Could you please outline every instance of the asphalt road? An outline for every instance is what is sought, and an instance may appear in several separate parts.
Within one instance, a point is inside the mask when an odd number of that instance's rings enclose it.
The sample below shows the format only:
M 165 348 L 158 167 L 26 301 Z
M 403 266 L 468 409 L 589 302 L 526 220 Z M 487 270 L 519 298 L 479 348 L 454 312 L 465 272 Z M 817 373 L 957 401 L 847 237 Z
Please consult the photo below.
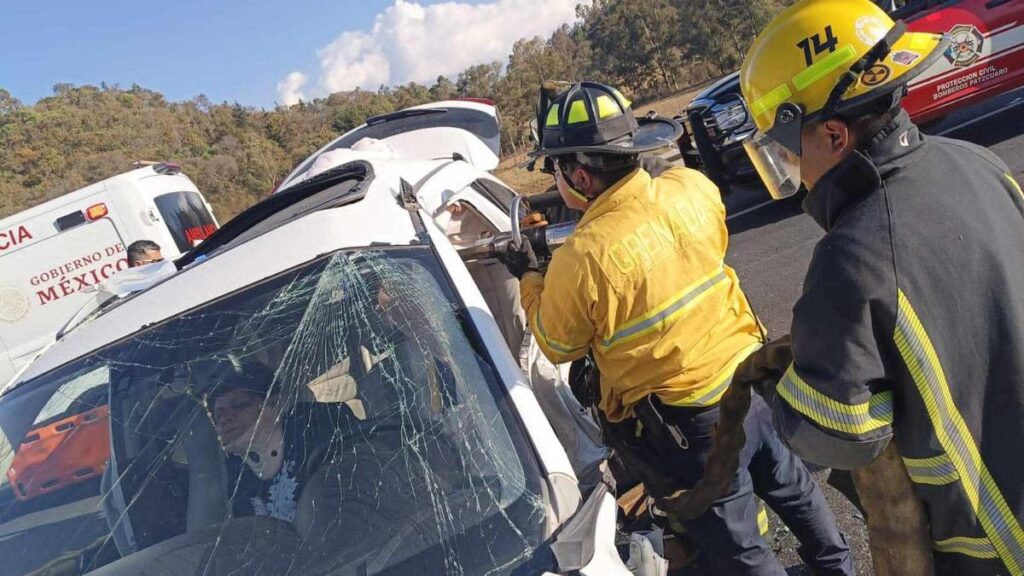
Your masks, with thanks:
M 736 188 L 724 198 L 729 216 L 730 243 L 727 262 L 736 269 L 746 294 L 772 336 L 780 336 L 789 332 L 792 306 L 801 293 L 803 280 L 813 249 L 823 232 L 810 218 L 802 213 L 798 197 L 770 204 L 763 188 Z M 971 141 L 986 146 L 1006 162 L 1019 182 L 1024 182 L 1024 90 L 1018 90 L 954 115 L 925 129 L 926 133 Z M 863 521 L 846 499 L 826 485 L 825 492 L 854 551 L 858 574 L 872 574 Z M 771 525 L 776 549 L 785 566 L 790 567 L 790 574 L 809 574 L 795 553 L 796 541 L 773 516 Z M 828 472 L 818 472 L 819 483 L 823 483 Z

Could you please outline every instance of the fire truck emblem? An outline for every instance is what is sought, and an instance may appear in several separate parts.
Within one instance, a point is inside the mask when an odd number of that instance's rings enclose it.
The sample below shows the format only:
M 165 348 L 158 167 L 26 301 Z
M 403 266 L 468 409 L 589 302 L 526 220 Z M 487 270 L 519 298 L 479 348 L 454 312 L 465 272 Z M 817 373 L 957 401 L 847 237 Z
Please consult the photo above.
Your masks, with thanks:
M 9 322 L 16 322 L 23 318 L 27 313 L 29 309 L 29 299 L 22 291 L 14 287 L 8 286 L 0 286 L 0 321 Z
M 952 41 L 944 56 L 951 64 L 957 67 L 966 67 L 975 63 L 982 55 L 985 39 L 975 26 L 971 25 L 960 24 L 953 27 L 949 32 Z

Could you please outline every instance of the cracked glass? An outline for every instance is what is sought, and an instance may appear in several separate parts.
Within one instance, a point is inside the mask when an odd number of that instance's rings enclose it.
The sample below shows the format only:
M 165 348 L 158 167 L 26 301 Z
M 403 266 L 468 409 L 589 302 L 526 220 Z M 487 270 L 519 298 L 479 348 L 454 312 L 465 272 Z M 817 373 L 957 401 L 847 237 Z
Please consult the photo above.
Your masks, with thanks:
M 539 467 L 509 401 L 430 248 L 423 247 L 340 251 L 153 326 L 16 388 L 0 398 L 0 467 L 7 471 L 0 485 L 0 556 L 4 574 L 475 574 L 533 574 L 553 567 L 546 546 L 546 504 Z

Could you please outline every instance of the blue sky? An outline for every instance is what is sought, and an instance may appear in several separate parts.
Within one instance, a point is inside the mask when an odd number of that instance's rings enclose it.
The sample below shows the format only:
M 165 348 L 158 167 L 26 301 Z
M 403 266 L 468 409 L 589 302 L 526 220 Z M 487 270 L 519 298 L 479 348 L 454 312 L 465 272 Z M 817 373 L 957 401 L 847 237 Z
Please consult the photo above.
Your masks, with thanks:
M 213 101 L 237 101 L 247 105 L 270 107 L 283 99 L 278 84 L 290 74 L 303 77 L 290 92 L 306 99 L 347 87 L 344 80 L 357 68 L 378 70 L 380 62 L 390 62 L 387 73 L 358 76 L 368 84 L 385 79 L 388 84 L 408 81 L 410 75 L 431 76 L 462 69 L 474 56 L 458 49 L 463 60 L 425 56 L 413 66 L 407 60 L 421 56 L 400 53 L 394 40 L 408 30 L 410 18 L 420 24 L 427 33 L 449 38 L 478 29 L 474 19 L 483 19 L 477 32 L 492 27 L 504 11 L 524 12 L 522 0 L 459 0 L 440 5 L 437 0 L 419 0 L 418 4 L 396 0 L 295 0 L 286 3 L 268 0 L 220 1 L 181 0 L 159 4 L 124 0 L 35 0 L 8 0 L 0 17 L 0 86 L 28 105 L 50 94 L 55 83 L 139 85 L 159 91 L 171 100 L 185 100 L 202 93 Z M 486 53 L 492 58 L 509 50 L 514 39 L 502 39 Z M 545 30 L 530 30 L 526 23 L 520 35 L 544 34 Z M 373 34 L 374 22 L 383 22 L 385 31 Z M 494 42 L 494 33 L 481 35 L 480 42 Z M 454 29 L 444 30 L 444 22 L 460 22 Z M 536 6 L 550 5 L 552 0 L 536 0 Z M 475 37 L 463 38 L 472 45 Z

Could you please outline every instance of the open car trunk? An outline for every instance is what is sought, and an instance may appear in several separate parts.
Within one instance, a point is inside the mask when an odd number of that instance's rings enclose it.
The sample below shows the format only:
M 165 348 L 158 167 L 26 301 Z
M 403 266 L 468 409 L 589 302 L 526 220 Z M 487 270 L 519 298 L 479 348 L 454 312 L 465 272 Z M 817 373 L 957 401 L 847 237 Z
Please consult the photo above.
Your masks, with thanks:
M 369 118 L 366 123 L 344 134 L 316 152 L 300 164 L 276 189 L 275 193 L 280 191 L 323 171 L 356 159 L 370 157 L 416 160 L 434 160 L 444 158 L 462 158 L 480 170 L 492 170 L 498 166 L 500 155 L 500 126 L 496 108 L 490 102 L 474 100 L 452 100 L 418 106 Z

